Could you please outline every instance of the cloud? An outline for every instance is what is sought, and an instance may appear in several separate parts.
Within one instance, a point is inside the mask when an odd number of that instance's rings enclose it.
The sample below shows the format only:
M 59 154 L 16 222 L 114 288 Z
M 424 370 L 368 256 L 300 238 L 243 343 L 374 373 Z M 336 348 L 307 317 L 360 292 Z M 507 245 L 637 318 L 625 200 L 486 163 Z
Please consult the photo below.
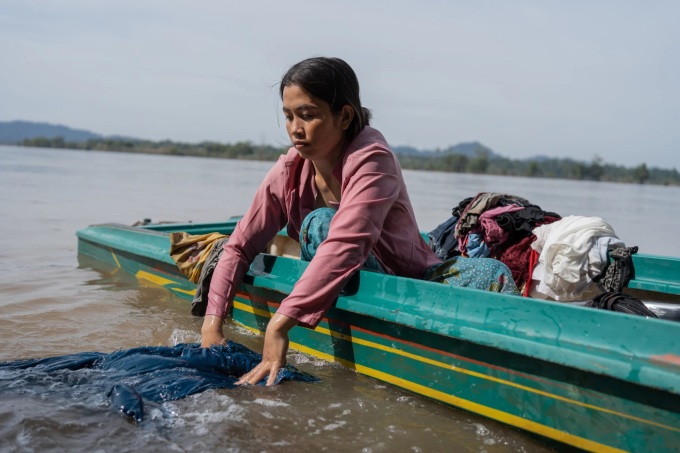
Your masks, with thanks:
M 3 63 L 0 73 L 0 120 L 23 119 L 61 123 L 103 133 L 189 141 L 216 140 L 228 142 L 248 140 L 282 144 L 287 140 L 280 119 L 277 80 L 290 65 L 311 55 L 339 55 L 352 65 L 360 78 L 364 103 L 374 111 L 375 123 L 392 143 L 425 148 L 444 147 L 463 141 L 476 140 L 511 158 L 540 154 L 589 160 L 597 155 L 614 164 L 680 167 L 678 120 L 680 109 L 678 47 L 680 32 L 673 22 L 680 12 L 677 2 L 567 2 L 461 2 L 255 1 L 236 4 L 216 1 L 104 1 L 4 2 L 0 7 L 0 53 Z

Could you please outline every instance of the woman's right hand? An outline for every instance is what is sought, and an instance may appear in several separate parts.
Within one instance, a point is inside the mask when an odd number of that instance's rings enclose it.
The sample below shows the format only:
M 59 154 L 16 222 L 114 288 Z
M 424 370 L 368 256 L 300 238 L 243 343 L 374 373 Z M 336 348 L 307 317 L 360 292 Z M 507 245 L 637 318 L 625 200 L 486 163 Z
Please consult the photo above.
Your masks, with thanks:
M 222 331 L 223 319 L 217 316 L 211 315 L 205 315 L 201 331 L 202 336 L 201 347 L 203 348 L 207 348 L 215 344 L 225 344 L 225 338 Z

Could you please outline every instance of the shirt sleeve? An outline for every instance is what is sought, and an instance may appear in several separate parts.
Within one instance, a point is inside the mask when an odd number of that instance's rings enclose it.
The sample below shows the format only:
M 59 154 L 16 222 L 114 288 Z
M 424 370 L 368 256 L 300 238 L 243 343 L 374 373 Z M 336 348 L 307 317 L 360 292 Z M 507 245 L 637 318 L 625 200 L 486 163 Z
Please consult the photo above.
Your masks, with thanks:
M 341 200 L 339 208 L 331 222 L 328 237 L 320 246 L 291 293 L 282 303 L 277 312 L 297 320 L 300 325 L 313 328 L 318 324 L 326 310 L 331 306 L 352 274 L 362 266 L 371 250 L 380 237 L 385 219 L 397 198 L 400 185 L 394 156 L 390 151 L 373 144 L 365 150 L 352 154 L 344 165 Z
M 237 224 L 233 232 L 224 246 L 224 250 L 214 270 L 210 285 L 206 315 L 213 315 L 225 318 L 236 291 L 255 257 L 264 250 L 269 241 L 281 230 L 286 223 L 285 198 L 285 175 L 284 160 L 282 157 L 267 175 L 259 187 L 250 207 L 243 217 Z

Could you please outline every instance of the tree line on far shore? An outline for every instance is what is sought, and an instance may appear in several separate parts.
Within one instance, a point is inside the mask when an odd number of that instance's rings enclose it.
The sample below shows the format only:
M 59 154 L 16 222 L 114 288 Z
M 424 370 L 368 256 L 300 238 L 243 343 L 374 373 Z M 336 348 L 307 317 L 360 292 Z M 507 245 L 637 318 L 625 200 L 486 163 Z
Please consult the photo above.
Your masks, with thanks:
M 597 155 L 588 163 L 567 158 L 513 159 L 501 157 L 480 149 L 472 156 L 450 153 L 437 153 L 433 155 L 421 156 L 410 154 L 397 154 L 403 169 L 496 175 L 550 178 L 680 186 L 680 175 L 676 169 L 649 168 L 644 163 L 634 167 L 627 167 L 606 163 Z M 273 161 L 286 152 L 288 148 L 265 145 L 257 145 L 250 142 L 239 142 L 231 144 L 208 142 L 192 144 L 170 141 L 155 141 L 116 139 L 95 139 L 79 142 L 65 141 L 63 137 L 49 138 L 41 137 L 23 140 L 20 146 L 84 150 L 143 153 L 185 156 Z

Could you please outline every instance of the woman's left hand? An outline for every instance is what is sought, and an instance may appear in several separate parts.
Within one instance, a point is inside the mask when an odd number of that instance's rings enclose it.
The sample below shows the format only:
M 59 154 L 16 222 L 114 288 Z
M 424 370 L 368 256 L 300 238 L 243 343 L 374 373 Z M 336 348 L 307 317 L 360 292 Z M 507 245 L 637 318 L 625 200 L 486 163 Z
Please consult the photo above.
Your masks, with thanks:
M 267 386 L 273 385 L 279 370 L 286 365 L 286 355 L 288 348 L 289 341 L 288 336 L 288 331 L 298 323 L 295 319 L 277 313 L 271 319 L 266 329 L 263 354 L 261 363 L 248 373 L 242 376 L 236 383 L 237 385 L 246 384 L 255 384 L 259 382 L 268 375 Z

